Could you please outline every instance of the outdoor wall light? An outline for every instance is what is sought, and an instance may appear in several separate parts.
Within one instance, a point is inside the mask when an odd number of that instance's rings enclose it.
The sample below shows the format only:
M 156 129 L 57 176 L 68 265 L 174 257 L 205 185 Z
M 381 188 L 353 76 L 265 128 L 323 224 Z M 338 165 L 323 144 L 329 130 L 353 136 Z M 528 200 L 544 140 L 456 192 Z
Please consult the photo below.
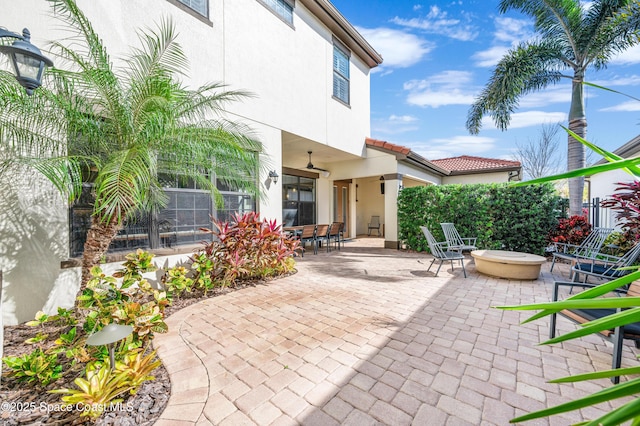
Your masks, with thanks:
M 107 345 L 109 352 L 111 370 L 113 370 L 115 366 L 115 360 L 113 343 L 123 339 L 130 335 L 133 331 L 133 327 L 129 325 L 124 325 L 112 323 L 106 326 L 99 331 L 91 335 L 87 340 L 87 344 L 91 346 Z
M 271 180 L 272 180 L 274 184 L 277 184 L 279 176 L 276 171 L 277 170 L 271 170 L 273 171 L 269 171 L 269 175 L 268 175 Z
M 53 62 L 42 54 L 39 48 L 30 43 L 30 33 L 27 28 L 23 29 L 22 36 L 4 29 L 0 27 L 0 38 L 10 37 L 17 39 L 10 45 L 0 45 L 0 52 L 8 55 L 14 71 L 16 80 L 24 87 L 27 94 L 31 95 L 35 89 L 41 86 L 41 82 L 42 76 L 45 66 L 53 66 Z
M 381 176 L 379 180 L 381 181 L 380 184 L 380 191 L 383 196 L 385 193 L 385 180 L 384 176 Z

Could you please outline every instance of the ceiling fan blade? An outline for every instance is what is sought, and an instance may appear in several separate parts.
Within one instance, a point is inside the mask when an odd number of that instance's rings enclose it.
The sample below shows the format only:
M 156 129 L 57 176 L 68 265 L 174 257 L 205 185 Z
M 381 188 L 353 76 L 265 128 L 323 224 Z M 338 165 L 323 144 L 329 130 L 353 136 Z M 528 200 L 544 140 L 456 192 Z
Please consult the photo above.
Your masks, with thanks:
M 312 151 L 308 151 L 309 159 L 309 161 L 306 167 L 307 169 L 311 169 L 320 171 L 324 172 L 329 173 L 329 171 L 325 169 L 316 167 L 313 164 L 311 160 L 311 157 Z

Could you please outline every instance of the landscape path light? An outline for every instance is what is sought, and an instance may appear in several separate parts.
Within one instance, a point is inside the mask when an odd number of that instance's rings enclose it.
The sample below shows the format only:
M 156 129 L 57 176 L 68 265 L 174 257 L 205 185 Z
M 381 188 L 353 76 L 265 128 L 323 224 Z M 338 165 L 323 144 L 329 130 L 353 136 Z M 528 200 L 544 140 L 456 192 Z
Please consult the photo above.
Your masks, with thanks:
M 133 331 L 133 327 L 129 325 L 125 325 L 112 323 L 104 327 L 99 331 L 93 334 L 87 338 L 87 345 L 94 346 L 107 345 L 109 352 L 110 362 L 110 366 L 113 371 L 115 364 L 114 348 L 113 344 L 129 336 Z

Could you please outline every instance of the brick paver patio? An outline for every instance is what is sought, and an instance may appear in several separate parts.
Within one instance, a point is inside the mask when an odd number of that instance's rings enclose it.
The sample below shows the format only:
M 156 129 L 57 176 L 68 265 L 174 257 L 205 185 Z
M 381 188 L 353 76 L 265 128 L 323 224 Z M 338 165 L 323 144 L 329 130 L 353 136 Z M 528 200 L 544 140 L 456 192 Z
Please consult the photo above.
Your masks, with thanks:
M 342 250 L 299 258 L 298 274 L 200 302 L 175 313 L 168 320 L 170 332 L 156 337 L 154 344 L 172 379 L 172 395 L 158 425 L 376 425 L 504 425 L 516 415 L 565 402 L 609 385 L 607 381 L 561 385 L 545 383 L 552 378 L 610 368 L 611 346 L 595 335 L 554 346 L 536 346 L 548 335 L 548 320 L 519 325 L 528 314 L 493 309 L 492 306 L 550 300 L 553 278 L 546 264 L 538 281 L 511 281 L 479 275 L 470 260 L 466 261 L 468 279 L 463 278 L 461 268 L 443 267 L 438 277 L 427 271 L 431 256 L 379 248 L 383 240 L 374 238 L 351 241 Z M 564 425 L 600 415 L 610 408 L 605 406 L 528 423 Z M 635 350 L 625 345 L 623 366 L 636 365 Z M 568 321 L 559 319 L 560 330 L 569 330 L 573 327 Z M 556 279 L 567 273 L 567 267 L 554 270 Z

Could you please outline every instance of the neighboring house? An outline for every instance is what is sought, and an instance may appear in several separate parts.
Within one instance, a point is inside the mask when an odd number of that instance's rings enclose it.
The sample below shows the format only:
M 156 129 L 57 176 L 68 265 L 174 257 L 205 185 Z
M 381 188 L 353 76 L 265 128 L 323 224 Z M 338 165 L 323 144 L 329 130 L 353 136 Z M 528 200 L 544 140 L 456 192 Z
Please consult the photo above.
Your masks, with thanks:
M 502 183 L 521 180 L 521 163 L 518 161 L 505 160 L 462 155 L 457 157 L 443 159 L 431 160 L 432 163 L 448 171 L 448 175 L 443 178 L 443 184 L 483 183 Z
M 472 165 L 430 162 L 406 147 L 367 138 L 370 133 L 370 73 L 383 59 L 328 0 L 77 0 L 116 62 L 137 44 L 136 29 L 153 26 L 169 15 L 179 31 L 179 41 L 190 61 L 189 84 L 195 87 L 207 82 L 222 82 L 232 89 L 248 90 L 256 97 L 226 106 L 231 119 L 249 124 L 264 145 L 263 167 L 256 179 L 265 185 L 266 194 L 260 201 L 221 185 L 226 207 L 216 212 L 207 193 L 168 181 L 165 188 L 171 200 L 156 227 L 142 221 L 127 227 L 111 249 L 164 246 L 164 253 L 191 253 L 183 244 L 199 242 L 198 228 L 210 226 L 209 215 L 224 219 L 234 212 L 256 210 L 264 217 L 289 225 L 344 221 L 348 238 L 366 233 L 371 216 L 379 215 L 384 226 L 385 247 L 398 247 L 397 196 L 402 187 L 460 182 L 506 182 L 520 167 L 514 162 L 475 158 Z M 57 306 L 71 306 L 79 281 L 79 269 L 74 259 L 81 253 L 84 228 L 91 206 L 85 200 L 70 207 L 42 178 L 29 174 L 19 179 L 5 176 L 0 201 L 0 270 L 5 274 L 1 305 L 5 325 L 32 319 L 36 310 L 55 311 Z M 1 25 L 13 31 L 30 28 L 33 42 L 46 51 L 47 41 L 67 37 L 45 0 L 0 1 Z M 150 229 L 158 229 L 162 234 L 152 237 Z M 173 240 L 162 237 L 173 233 L 179 237 Z M 277 185 L 269 175 L 278 174 Z
M 638 179 L 627 173 L 622 170 L 615 170 L 593 175 L 588 178 L 588 198 L 591 203 L 608 199 L 615 193 L 615 190 L 620 182 L 631 182 Z M 618 227 L 612 210 L 600 208 L 597 211 L 591 210 L 590 215 L 591 220 L 596 226 L 609 227 Z M 640 134 L 612 152 L 623 158 L 628 159 L 640 156 Z M 603 158 L 594 164 L 605 164 L 609 162 Z

